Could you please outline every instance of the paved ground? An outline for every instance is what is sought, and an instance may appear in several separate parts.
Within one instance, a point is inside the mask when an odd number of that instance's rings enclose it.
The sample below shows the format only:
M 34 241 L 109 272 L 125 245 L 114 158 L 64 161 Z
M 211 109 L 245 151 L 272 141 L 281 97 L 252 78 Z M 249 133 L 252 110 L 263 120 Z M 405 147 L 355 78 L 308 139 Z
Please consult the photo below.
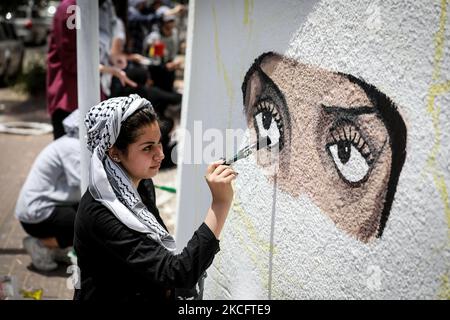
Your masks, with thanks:
M 72 299 L 73 291 L 66 285 L 70 281 L 66 266 L 62 265 L 55 271 L 47 273 L 38 272 L 32 268 L 30 258 L 22 247 L 22 239 L 26 236 L 19 223 L 14 216 L 14 207 L 21 187 L 35 158 L 44 147 L 52 141 L 52 135 L 28 136 L 5 134 L 0 133 L 0 266 L 0 277 L 8 275 L 15 278 L 18 289 L 30 290 L 43 289 L 43 299 Z M 0 123 L 12 121 L 33 121 L 49 123 L 49 119 L 46 113 L 44 96 L 31 98 L 7 88 L 0 88 Z M 174 233 L 175 194 L 160 190 L 156 190 L 158 208 L 171 233 Z M 155 184 L 175 187 L 176 169 L 162 171 L 154 180 Z

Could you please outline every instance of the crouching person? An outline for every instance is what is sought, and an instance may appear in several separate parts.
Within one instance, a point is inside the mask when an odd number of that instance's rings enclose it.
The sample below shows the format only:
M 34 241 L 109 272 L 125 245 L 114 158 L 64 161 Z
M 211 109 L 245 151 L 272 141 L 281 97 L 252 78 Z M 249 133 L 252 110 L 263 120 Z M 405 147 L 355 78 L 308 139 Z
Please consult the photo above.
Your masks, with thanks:
M 39 271 L 51 271 L 58 267 L 57 261 L 69 262 L 67 253 L 73 245 L 75 217 L 80 199 L 80 143 L 78 139 L 78 133 L 77 122 L 78 112 L 76 111 L 63 121 L 66 133 L 67 134 L 52 142 L 42 150 L 34 162 L 20 193 L 16 205 L 15 214 L 28 236 L 23 241 L 23 246 L 31 257 L 33 266 Z

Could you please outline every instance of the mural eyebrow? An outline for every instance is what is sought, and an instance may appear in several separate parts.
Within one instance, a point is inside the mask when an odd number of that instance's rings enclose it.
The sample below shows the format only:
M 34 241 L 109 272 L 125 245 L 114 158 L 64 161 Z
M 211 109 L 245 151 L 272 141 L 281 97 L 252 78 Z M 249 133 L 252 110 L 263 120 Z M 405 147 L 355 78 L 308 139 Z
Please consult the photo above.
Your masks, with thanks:
M 333 106 L 329 106 L 322 104 L 321 105 L 326 113 L 331 114 L 336 114 L 340 116 L 349 117 L 353 117 L 365 114 L 378 114 L 378 110 L 375 108 L 367 106 L 355 107 L 347 108 L 349 107 Z

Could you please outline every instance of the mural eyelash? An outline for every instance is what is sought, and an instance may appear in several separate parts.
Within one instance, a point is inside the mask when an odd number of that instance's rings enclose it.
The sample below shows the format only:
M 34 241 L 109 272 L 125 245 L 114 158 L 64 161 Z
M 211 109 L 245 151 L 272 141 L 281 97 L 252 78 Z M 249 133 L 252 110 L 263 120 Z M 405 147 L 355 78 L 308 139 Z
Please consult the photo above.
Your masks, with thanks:
M 263 134 L 269 136 L 273 142 L 278 141 L 280 150 L 281 150 L 284 144 L 284 127 L 283 120 L 278 109 L 276 105 L 269 97 L 258 102 L 254 108 L 253 118 L 254 126 L 259 139 Z M 276 130 L 272 125 L 274 120 L 276 124 Z
M 268 99 L 259 102 L 256 107 L 256 111 L 255 116 L 258 112 L 262 112 L 267 111 L 271 113 L 273 119 L 276 121 L 280 131 L 283 131 L 283 127 L 281 121 L 281 117 L 278 112 L 274 103 Z M 268 126 L 266 127 L 267 123 L 264 123 L 266 128 L 268 130 Z
M 361 134 L 358 128 L 351 123 L 344 123 L 330 129 L 330 134 L 327 140 L 326 148 L 335 166 L 339 175 L 345 182 L 354 187 L 356 187 L 367 180 L 371 168 L 374 162 L 374 157 L 370 147 Z
M 367 143 L 361 135 L 358 129 L 352 125 L 348 124 L 338 128 L 334 128 L 330 129 L 330 135 L 335 145 L 336 144 L 350 144 L 354 146 L 361 154 L 366 160 L 369 165 L 373 164 L 374 159 L 373 154 L 370 149 Z

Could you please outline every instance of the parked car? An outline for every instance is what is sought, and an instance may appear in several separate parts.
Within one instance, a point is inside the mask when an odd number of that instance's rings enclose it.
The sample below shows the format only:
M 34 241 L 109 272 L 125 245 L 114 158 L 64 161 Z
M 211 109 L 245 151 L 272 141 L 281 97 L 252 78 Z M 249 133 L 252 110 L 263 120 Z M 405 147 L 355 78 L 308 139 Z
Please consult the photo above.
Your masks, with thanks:
M 42 16 L 38 7 L 34 5 L 24 5 L 18 7 L 16 11 L 12 13 L 12 20 L 16 27 L 17 35 L 27 44 L 43 44 L 46 42 L 47 38 L 50 28 L 47 18 Z
M 14 24 L 1 18 L 0 19 L 0 82 L 4 82 L 17 76 L 21 72 L 25 50 L 22 41 L 18 37 L 16 33 Z

